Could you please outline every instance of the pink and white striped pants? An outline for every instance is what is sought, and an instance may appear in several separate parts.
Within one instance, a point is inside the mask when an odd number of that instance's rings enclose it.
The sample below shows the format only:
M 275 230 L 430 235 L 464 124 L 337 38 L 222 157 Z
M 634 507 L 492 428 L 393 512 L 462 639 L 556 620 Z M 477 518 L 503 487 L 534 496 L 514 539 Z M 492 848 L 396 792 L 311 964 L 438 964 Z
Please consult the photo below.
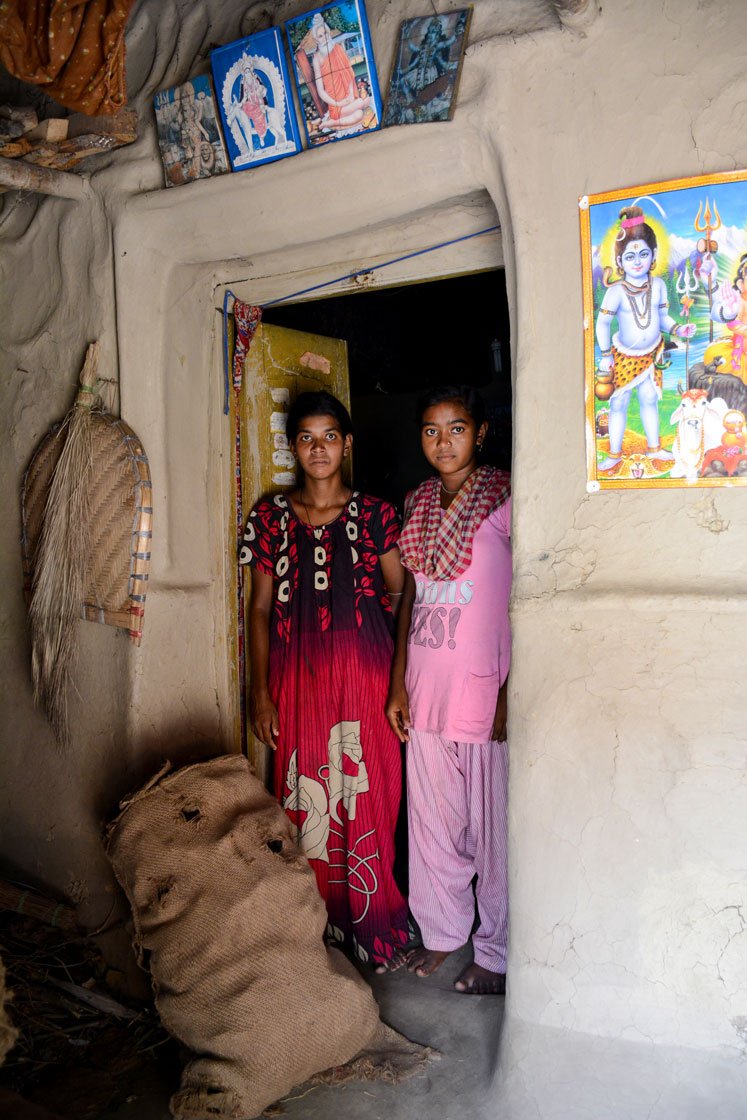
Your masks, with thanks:
M 420 928 L 426 948 L 448 952 L 463 946 L 469 938 L 476 913 L 471 883 L 476 874 L 476 896 L 480 924 L 473 937 L 474 962 L 491 971 L 505 973 L 508 926 L 507 829 L 508 753 L 507 742 L 462 743 L 446 740 L 433 733 L 411 730 L 407 752 L 407 788 L 408 794 L 410 909 Z

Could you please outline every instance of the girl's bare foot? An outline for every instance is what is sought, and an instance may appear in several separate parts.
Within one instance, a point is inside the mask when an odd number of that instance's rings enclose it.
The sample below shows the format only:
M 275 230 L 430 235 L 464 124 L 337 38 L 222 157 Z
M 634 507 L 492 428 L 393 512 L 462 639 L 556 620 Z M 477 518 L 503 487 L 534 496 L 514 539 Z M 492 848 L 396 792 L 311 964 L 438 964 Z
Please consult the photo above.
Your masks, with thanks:
M 500 995 L 505 994 L 506 986 L 505 974 L 491 971 L 477 964 L 472 964 L 462 971 L 454 985 L 456 990 L 467 994 L 491 994 Z
M 397 971 L 407 964 L 407 953 L 405 950 L 395 949 L 392 957 L 385 962 L 378 962 L 375 968 L 375 973 L 380 975 Z
M 421 978 L 427 977 L 436 971 L 450 954 L 450 951 L 435 951 L 422 946 L 410 951 L 407 955 L 406 959 L 408 971 L 413 972 Z

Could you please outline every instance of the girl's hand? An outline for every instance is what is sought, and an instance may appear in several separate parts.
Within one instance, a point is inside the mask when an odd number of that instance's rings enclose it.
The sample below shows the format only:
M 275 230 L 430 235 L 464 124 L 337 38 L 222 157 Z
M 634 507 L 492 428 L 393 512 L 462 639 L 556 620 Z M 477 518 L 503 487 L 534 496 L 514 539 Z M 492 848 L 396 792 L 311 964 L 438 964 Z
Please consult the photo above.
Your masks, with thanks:
M 253 732 L 258 739 L 273 750 L 277 747 L 276 739 L 279 731 L 279 720 L 278 713 L 268 694 L 256 695 L 252 694 L 250 702 L 250 719 Z
M 499 691 L 491 735 L 491 741 L 504 742 L 507 738 L 507 682 L 504 682 Z
M 392 729 L 402 743 L 406 743 L 409 738 L 409 725 L 410 719 L 408 695 L 403 683 L 397 685 L 393 684 L 390 688 L 385 707 L 385 713 Z

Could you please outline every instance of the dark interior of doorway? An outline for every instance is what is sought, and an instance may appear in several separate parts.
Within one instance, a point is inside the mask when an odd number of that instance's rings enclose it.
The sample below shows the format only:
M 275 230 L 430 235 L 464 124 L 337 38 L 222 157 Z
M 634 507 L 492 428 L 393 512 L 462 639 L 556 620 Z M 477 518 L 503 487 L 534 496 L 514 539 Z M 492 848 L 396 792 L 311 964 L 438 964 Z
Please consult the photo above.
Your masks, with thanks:
M 359 489 L 391 501 L 401 510 L 406 493 L 427 476 L 429 468 L 421 452 L 416 412 L 418 397 L 431 386 L 466 382 L 479 390 L 485 400 L 490 425 L 482 461 L 510 470 L 512 437 L 509 320 L 504 270 L 493 270 L 444 279 L 268 308 L 262 318 L 270 324 L 347 340 L 354 439 L 354 483 Z M 403 893 L 407 894 L 407 838 L 406 801 L 403 796 L 395 839 L 395 876 Z
M 496 270 L 267 308 L 263 317 L 266 323 L 343 339 L 348 343 L 351 407 L 355 430 L 354 469 L 357 488 L 387 499 L 401 509 L 405 494 L 427 476 L 428 468 L 420 450 L 415 406 L 420 393 L 435 384 L 466 383 L 478 388 L 486 402 L 490 425 L 483 461 L 509 470 L 511 459 L 511 382 L 508 310 L 504 270 Z

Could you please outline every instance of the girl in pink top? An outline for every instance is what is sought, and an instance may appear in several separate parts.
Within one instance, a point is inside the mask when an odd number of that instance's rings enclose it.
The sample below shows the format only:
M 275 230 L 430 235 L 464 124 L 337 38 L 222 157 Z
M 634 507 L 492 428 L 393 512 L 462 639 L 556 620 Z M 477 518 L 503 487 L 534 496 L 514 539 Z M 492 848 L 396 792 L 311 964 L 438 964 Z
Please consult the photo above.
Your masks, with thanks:
M 421 440 L 425 456 L 438 473 L 408 496 L 399 548 L 407 572 L 386 714 L 399 738 L 408 744 L 407 774 L 410 857 L 410 907 L 422 934 L 423 946 L 407 953 L 407 967 L 421 977 L 433 973 L 451 952 L 468 942 L 476 915 L 472 884 L 475 875 L 479 925 L 473 937 L 474 962 L 456 980 L 457 991 L 488 994 L 505 992 L 508 909 L 506 843 L 508 756 L 506 737 L 506 687 L 510 661 L 508 606 L 511 580 L 509 475 L 492 467 L 478 466 L 477 455 L 488 429 L 480 396 L 468 386 L 448 386 L 428 394 L 421 403 Z

